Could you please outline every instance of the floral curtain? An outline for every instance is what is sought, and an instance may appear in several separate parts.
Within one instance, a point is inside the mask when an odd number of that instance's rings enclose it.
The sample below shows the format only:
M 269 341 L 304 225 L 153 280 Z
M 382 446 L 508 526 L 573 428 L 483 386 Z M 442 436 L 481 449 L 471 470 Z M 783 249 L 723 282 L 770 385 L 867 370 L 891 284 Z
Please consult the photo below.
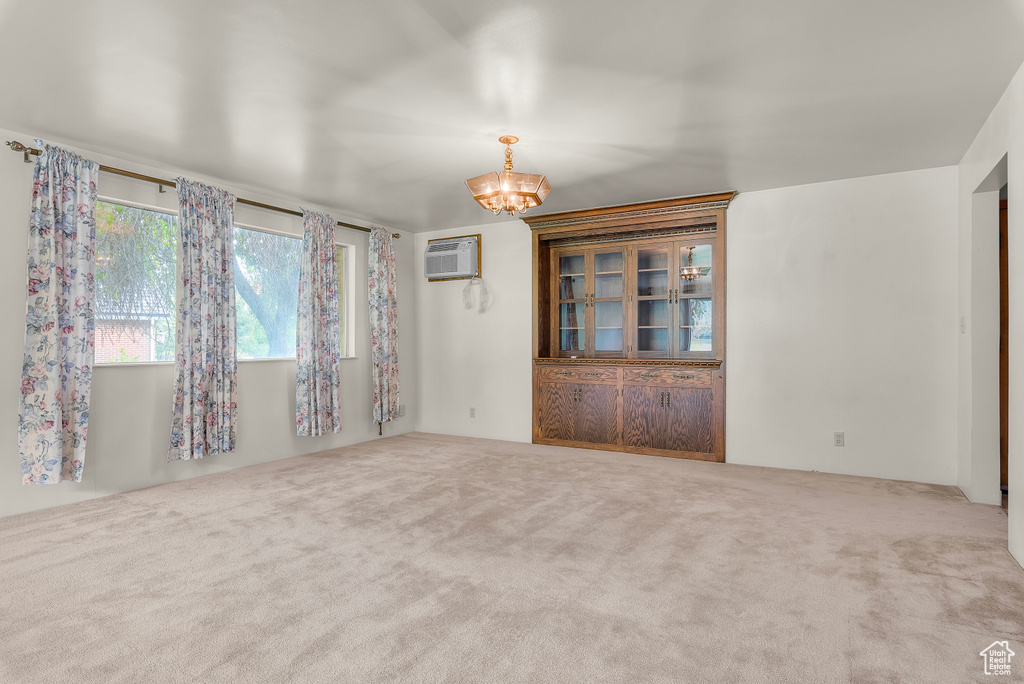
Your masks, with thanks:
M 298 436 L 315 436 L 341 431 L 339 358 L 341 354 L 338 296 L 338 275 L 334 234 L 335 221 L 327 214 L 303 210 L 304 235 L 303 240 L 303 256 L 301 260 L 296 325 L 296 427 Z
M 95 237 L 95 214 L 99 165 L 58 147 L 35 141 L 42 152 L 36 159 L 29 229 L 26 334 L 19 411 L 19 446 L 23 484 L 52 484 L 65 480 L 81 482 L 86 445 L 94 348 L 94 300 L 93 261 Z
M 235 197 L 228 192 L 179 177 L 177 187 L 179 202 L 179 288 L 176 339 L 176 379 L 168 460 L 196 459 L 208 455 L 234 451 L 236 442 L 237 403 L 237 368 L 233 212 Z
M 371 330 L 371 356 L 374 385 L 374 399 L 373 420 L 381 424 L 398 418 L 399 402 L 399 388 L 397 290 L 397 272 L 391 234 L 382 228 L 374 226 L 371 231 L 369 241 L 369 318 Z

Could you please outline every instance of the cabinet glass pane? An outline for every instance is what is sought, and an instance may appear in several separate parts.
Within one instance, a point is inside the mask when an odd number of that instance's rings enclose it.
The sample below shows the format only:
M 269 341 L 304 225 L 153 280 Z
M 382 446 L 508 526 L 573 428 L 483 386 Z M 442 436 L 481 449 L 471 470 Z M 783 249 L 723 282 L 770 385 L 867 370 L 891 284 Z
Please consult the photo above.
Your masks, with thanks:
M 585 266 L 584 255 L 580 254 L 581 255 L 564 256 L 560 258 L 560 262 L 559 275 L 583 275 L 585 271 Z
M 595 335 L 595 343 L 596 351 L 621 352 L 623 349 L 623 334 L 621 328 L 609 328 L 607 329 L 597 329 Z
M 657 269 L 668 269 L 668 248 L 650 248 L 648 249 L 638 249 L 637 253 L 638 257 L 638 264 L 637 268 L 640 270 Z
M 624 291 L 623 277 L 621 273 L 616 274 L 597 274 L 595 277 L 595 297 L 599 299 L 604 298 L 616 298 L 621 299 Z
M 585 291 L 585 277 L 581 275 L 579 276 L 560 276 L 560 280 L 559 295 L 560 299 L 583 299 Z
M 563 303 L 559 307 L 559 329 L 560 351 L 582 351 L 584 347 L 585 333 L 584 329 L 585 311 L 583 304 Z
M 595 329 L 595 351 L 622 351 L 623 337 L 623 324 L 624 318 L 623 306 L 621 301 L 599 302 L 594 303 Z
M 669 289 L 668 257 L 669 255 L 668 248 L 637 249 L 637 296 L 666 295 Z
M 712 255 L 712 245 L 698 245 L 691 249 L 683 246 L 680 250 L 680 275 L 678 287 L 680 296 L 695 295 L 710 296 L 713 290 Z M 682 276 L 683 269 L 690 266 L 690 256 L 692 252 L 692 268 L 699 268 L 702 274 L 693 280 L 685 280 Z
M 560 303 L 560 328 L 584 328 L 585 314 L 584 304 L 580 303 Z
M 620 301 L 615 301 L 611 302 L 598 302 L 594 304 L 595 318 L 595 324 L 597 328 L 604 328 L 613 327 L 621 329 L 623 325 L 623 309 Z
M 595 273 L 623 272 L 623 256 L 621 251 L 612 252 L 600 253 L 595 254 Z
M 667 352 L 669 345 L 669 307 L 667 299 L 648 299 L 637 301 L 637 351 L 644 352 Z
M 680 351 L 712 351 L 712 300 L 708 298 L 680 299 L 680 319 L 682 323 L 680 330 Z
M 584 351 L 585 331 L 581 327 L 580 329 L 562 329 L 559 334 L 561 351 Z
M 649 352 L 660 352 L 667 353 L 668 349 L 668 328 L 640 328 L 638 331 L 638 351 Z
M 713 350 L 712 307 L 713 282 L 711 245 L 697 245 L 693 247 L 681 247 L 679 257 L 680 267 L 678 309 L 679 333 L 679 349 L 680 353 L 701 351 L 708 352 Z M 682 276 L 687 269 L 692 273 L 696 270 L 696 277 L 688 281 Z
M 669 309 L 667 299 L 652 299 L 650 300 L 642 300 L 638 302 L 637 312 L 638 316 L 637 325 L 640 327 L 649 327 L 653 326 L 666 327 L 669 325 Z

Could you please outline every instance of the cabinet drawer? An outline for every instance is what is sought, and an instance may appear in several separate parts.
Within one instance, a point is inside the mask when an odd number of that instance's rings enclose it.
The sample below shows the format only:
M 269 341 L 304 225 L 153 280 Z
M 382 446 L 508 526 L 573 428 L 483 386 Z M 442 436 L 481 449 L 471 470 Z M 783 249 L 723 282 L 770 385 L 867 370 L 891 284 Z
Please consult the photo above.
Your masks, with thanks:
M 617 382 L 617 369 L 613 367 L 581 367 L 559 366 L 540 366 L 539 380 L 543 382 L 559 381 L 572 382 Z
M 667 385 L 693 387 L 711 387 L 713 370 L 707 369 L 685 368 L 628 368 L 623 370 L 623 383 L 635 385 L 656 385 L 660 386 Z

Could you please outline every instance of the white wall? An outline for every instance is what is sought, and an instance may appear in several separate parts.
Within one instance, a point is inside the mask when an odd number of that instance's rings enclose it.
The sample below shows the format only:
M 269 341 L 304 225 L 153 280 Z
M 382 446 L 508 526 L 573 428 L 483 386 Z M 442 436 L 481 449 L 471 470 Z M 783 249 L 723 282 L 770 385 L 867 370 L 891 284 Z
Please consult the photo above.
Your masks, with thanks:
M 740 194 L 728 211 L 727 461 L 949 484 L 956 483 L 956 168 L 952 167 Z M 418 430 L 524 441 L 530 441 L 531 239 L 527 226 L 518 221 L 417 235 L 417 360 L 420 369 Z M 495 297 L 495 306 L 483 315 L 462 308 L 463 281 L 428 283 L 422 276 L 422 254 L 428 239 L 482 232 L 485 278 Z M 833 431 L 845 431 L 847 446 L 832 447 Z M 477 408 L 477 419 L 468 418 L 471 405 Z
M 958 195 L 959 209 L 958 221 L 960 252 L 972 255 L 970 271 L 961 270 L 959 285 L 960 314 L 967 323 L 967 333 L 960 336 L 960 374 L 958 424 L 960 435 L 960 487 L 974 501 L 991 501 L 998 490 L 998 453 L 990 446 L 978 451 L 975 436 L 998 428 L 998 418 L 991 415 L 997 407 L 998 374 L 992 372 L 993 359 L 999 348 L 992 343 L 992 301 L 998 299 L 997 280 L 986 276 L 983 270 L 992 268 L 992 240 L 998 225 L 991 210 L 992 192 L 1004 180 L 1008 183 L 1009 333 L 1009 494 L 1008 515 L 1009 551 L 1024 565 L 1024 429 L 1024 306 L 1024 179 L 1024 70 L 1023 66 L 1017 73 L 960 163 Z M 994 173 L 1000 176 L 995 184 L 990 183 Z M 999 169 L 1005 156 L 1005 170 Z
M 238 432 L 236 452 L 193 461 L 166 462 L 174 372 L 170 363 L 126 366 L 99 366 L 94 369 L 88 445 L 82 482 L 42 486 L 21 486 L 17 425 L 20 380 L 24 339 L 27 234 L 33 167 L 6 149 L 0 156 L 0 232 L 7 247 L 0 254 L 0 322 L 0 454 L 0 515 L 29 511 L 374 439 L 378 431 L 372 420 L 372 390 L 368 343 L 366 256 L 368 234 L 339 228 L 338 239 L 356 247 L 355 300 L 356 358 L 342 360 L 342 433 L 314 438 L 297 438 L 294 425 L 295 360 L 239 361 Z M 385 436 L 410 431 L 415 423 L 415 380 L 412 236 L 407 234 L 396 242 L 399 276 L 401 387 L 408 415 L 384 427 Z M 104 164 L 168 179 L 180 174 L 210 182 L 244 197 L 296 209 L 299 203 L 184 171 L 136 163 L 97 152 L 79 149 L 85 156 Z M 173 188 L 161 195 L 154 185 L 101 173 L 99 194 L 176 210 L 176 196 Z M 301 218 L 239 205 L 236 210 L 236 221 L 301 235 Z M 30 143 L 32 135 L 0 130 L 0 137 Z M 344 212 L 327 208 L 335 217 L 344 220 Z
M 949 167 L 739 194 L 728 210 L 727 428 L 726 455 L 731 462 L 947 484 L 956 483 L 956 167 Z M 845 447 L 833 446 L 833 432 L 845 432 Z
M 415 428 L 419 431 L 529 442 L 531 438 L 532 383 L 531 379 L 532 347 L 532 276 L 531 235 L 529 227 L 520 220 L 415 235 L 416 310 L 417 314 L 418 418 Z M 428 282 L 424 276 L 423 254 L 429 239 L 481 233 L 482 274 L 493 301 L 484 313 L 477 311 L 479 288 L 474 286 L 474 308 L 466 309 L 462 301 L 466 280 Z M 476 418 L 470 418 L 470 407 L 476 408 Z

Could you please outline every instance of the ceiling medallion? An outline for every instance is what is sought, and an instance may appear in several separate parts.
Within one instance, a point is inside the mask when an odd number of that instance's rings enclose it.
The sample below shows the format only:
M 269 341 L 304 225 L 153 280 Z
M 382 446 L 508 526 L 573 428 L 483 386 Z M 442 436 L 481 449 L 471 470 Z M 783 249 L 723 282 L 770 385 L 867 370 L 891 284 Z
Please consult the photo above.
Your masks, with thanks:
M 524 213 L 527 209 L 541 205 L 550 190 L 550 185 L 544 175 L 513 172 L 512 153 L 511 145 L 519 141 L 516 136 L 506 135 L 497 139 L 506 146 L 504 171 L 500 173 L 492 172 L 465 181 L 475 200 L 483 207 L 498 215 L 504 211 L 511 215 Z

